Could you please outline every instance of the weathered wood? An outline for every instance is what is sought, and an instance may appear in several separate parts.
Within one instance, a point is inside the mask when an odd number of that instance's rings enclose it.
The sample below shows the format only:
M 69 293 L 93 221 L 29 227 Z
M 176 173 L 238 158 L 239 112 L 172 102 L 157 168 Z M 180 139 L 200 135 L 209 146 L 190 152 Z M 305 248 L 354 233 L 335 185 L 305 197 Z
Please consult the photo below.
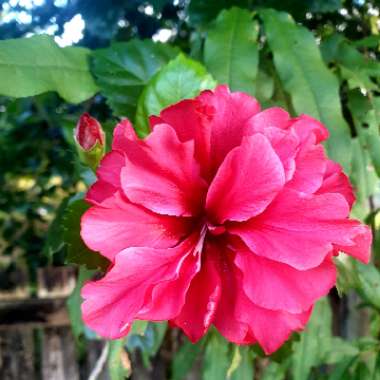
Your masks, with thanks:
M 34 380 L 36 377 L 34 362 L 34 339 L 33 330 L 29 328 L 25 328 L 21 329 L 15 329 L 0 331 L 0 380 Z
M 74 340 L 71 331 L 70 327 L 55 327 L 51 328 L 46 328 L 43 330 L 42 347 L 42 380 L 66 380 L 68 379 L 73 380 L 79 380 L 79 370 L 76 357 Z
M 37 294 L 38 298 L 42 298 L 67 297 L 71 294 L 74 289 L 76 281 L 77 270 L 73 267 L 48 267 L 44 268 L 39 268 L 37 271 Z
M 4 300 L 8 300 L 23 299 L 28 298 L 30 294 L 29 281 L 28 274 L 25 269 L 18 268 L 8 273 L 6 272 L 0 272 L 1 281 L 0 284 L 0 302 Z

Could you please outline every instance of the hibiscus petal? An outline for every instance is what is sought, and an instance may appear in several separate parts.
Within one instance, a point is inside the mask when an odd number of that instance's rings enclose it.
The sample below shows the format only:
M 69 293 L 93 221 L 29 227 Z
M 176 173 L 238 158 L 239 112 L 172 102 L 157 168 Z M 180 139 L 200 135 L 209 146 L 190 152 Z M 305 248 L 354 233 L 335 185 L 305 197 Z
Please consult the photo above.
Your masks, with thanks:
M 329 193 L 339 193 L 345 197 L 350 207 L 350 209 L 355 201 L 355 196 L 351 185 L 347 176 L 343 173 L 342 168 L 340 165 L 328 159 L 326 170 L 324 175 L 323 182 L 321 186 L 316 193 L 318 194 Z
M 210 123 L 210 145 L 211 165 L 215 172 L 229 151 L 235 147 L 239 146 L 249 127 L 248 122 L 252 117 L 260 111 L 260 106 L 257 100 L 247 94 L 240 92 L 230 92 L 227 86 L 221 84 L 213 91 L 204 91 L 197 99 L 203 104 L 214 109 L 214 113 Z
M 266 208 L 281 189 L 285 181 L 284 170 L 281 161 L 274 151 L 266 137 L 261 134 L 256 134 L 252 136 L 245 137 L 241 145 L 230 152 L 224 160 L 210 186 L 207 194 L 206 203 L 206 208 L 211 220 L 222 224 L 225 220 L 244 221 L 260 213 Z
M 305 270 L 318 266 L 333 249 L 333 244 L 344 246 L 354 246 L 356 236 L 361 232 L 357 229 L 358 223 L 347 219 L 349 211 L 347 203 L 341 195 L 335 194 L 307 195 L 290 189 L 285 189 L 262 214 L 245 223 L 228 225 L 229 232 L 239 235 L 250 249 L 258 255 L 287 264 L 299 270 Z M 364 256 L 368 255 L 369 247 L 366 246 Z
M 250 129 L 255 132 L 259 132 L 264 133 L 265 129 L 269 128 L 286 129 L 291 123 L 289 114 L 283 109 L 279 107 L 271 107 L 260 112 L 253 116 L 249 121 Z
M 101 204 L 113 195 L 120 187 L 120 180 L 121 170 L 125 163 L 125 156 L 121 152 L 115 151 L 111 151 L 103 157 L 96 172 L 98 179 L 90 188 L 86 195 L 85 201 L 95 205 Z
M 257 342 L 250 332 L 248 324 L 241 321 L 238 314 L 237 307 L 239 297 L 244 295 L 242 291 L 242 285 L 240 279 L 236 276 L 239 276 L 232 261 L 234 256 L 233 252 L 228 250 L 224 247 L 218 247 L 221 251 L 220 263 L 221 267 L 220 273 L 221 283 L 221 294 L 217 309 L 215 314 L 213 323 L 222 336 L 231 342 L 238 344 L 252 344 Z
M 309 310 L 313 303 L 321 297 L 326 295 L 335 284 L 336 276 L 335 266 L 330 257 L 329 257 L 318 267 L 303 271 L 300 271 L 288 265 L 264 258 L 256 255 L 245 247 L 240 245 L 236 250 L 235 262 L 243 274 L 243 279 L 242 283 L 246 294 L 254 304 L 263 308 L 273 310 L 281 310 L 293 313 L 300 313 Z
M 159 117 L 155 116 L 150 116 L 150 125 L 153 130 L 158 124 L 168 124 L 175 130 L 178 137 L 181 142 L 185 142 L 190 140 L 194 140 L 194 155 L 196 159 L 201 165 L 202 174 L 208 179 L 208 168 L 210 149 L 210 135 L 209 120 L 213 117 L 214 109 L 210 106 L 204 105 L 196 99 L 194 100 L 186 99 L 175 104 L 165 109 L 161 112 Z
M 171 249 L 138 248 L 134 247 L 124 250 L 116 255 L 114 265 L 102 280 L 89 282 L 83 287 L 81 295 L 84 299 L 82 306 L 83 319 L 88 326 L 102 336 L 113 339 L 126 335 L 133 321 L 138 315 L 140 310 L 144 309 L 144 303 L 146 299 L 150 299 L 149 293 L 153 292 L 156 286 L 164 282 L 172 281 L 180 277 L 185 259 L 192 254 L 196 245 L 193 237 L 188 239 L 178 246 Z M 177 310 L 182 307 L 181 300 L 177 300 L 179 304 Z M 181 290 L 186 293 L 186 286 Z
M 149 247 L 164 248 L 173 246 L 188 233 L 190 221 L 180 218 L 155 214 L 137 205 L 131 203 L 117 192 L 112 198 L 108 199 L 107 204 L 108 207 L 98 206 L 91 207 L 82 217 L 81 222 L 81 235 L 83 240 L 90 249 L 98 251 L 103 255 L 112 260 L 116 254 L 122 250 L 131 246 L 144 246 Z
M 122 170 L 121 178 L 123 191 L 130 200 L 160 214 L 183 216 L 196 215 L 200 210 L 206 185 L 200 176 L 200 168 L 194 157 L 194 146 L 193 141 L 181 143 L 173 129 L 168 125 L 161 124 L 155 127 L 154 131 L 145 139 L 145 145 L 131 154 L 126 151 L 127 161 Z
M 295 130 L 303 144 L 307 142 L 317 143 L 321 142 L 325 140 L 329 137 L 329 133 L 326 127 L 322 123 L 315 119 L 307 115 L 303 114 L 296 118 L 292 119 L 292 123 L 288 127 Z
M 312 145 L 311 147 L 301 150 L 297 156 L 295 161 L 296 163 L 296 167 L 294 175 L 291 181 L 287 183 L 287 187 L 306 193 L 313 193 L 321 187 L 325 173 L 328 161 L 325 154 L 324 149 L 321 145 Z
M 131 147 L 131 143 L 139 140 L 132 125 L 128 119 L 125 119 L 118 123 L 114 130 L 113 135 L 112 150 L 128 151 Z
M 221 282 L 217 267 L 215 254 L 212 247 L 209 244 L 204 250 L 202 254 L 205 258 L 200 271 L 194 278 L 186 295 L 186 301 L 180 313 L 175 319 L 171 321 L 174 325 L 179 327 L 183 330 L 190 340 L 194 343 L 202 337 L 207 331 L 212 322 L 220 299 L 221 289 Z
M 371 229 L 367 226 L 362 224 L 358 221 L 352 220 L 350 223 L 352 231 L 353 238 L 352 239 L 352 244 L 348 245 L 338 244 L 334 244 L 334 248 L 347 254 L 350 255 L 368 265 L 371 256 L 372 234 Z
M 311 309 L 301 313 L 295 314 L 284 311 L 274 311 L 259 307 L 249 300 L 242 292 L 237 298 L 237 305 L 236 307 L 240 320 L 248 325 L 251 332 L 254 338 L 268 355 L 276 351 L 290 336 L 292 332 L 302 330 L 308 321 L 311 313 Z

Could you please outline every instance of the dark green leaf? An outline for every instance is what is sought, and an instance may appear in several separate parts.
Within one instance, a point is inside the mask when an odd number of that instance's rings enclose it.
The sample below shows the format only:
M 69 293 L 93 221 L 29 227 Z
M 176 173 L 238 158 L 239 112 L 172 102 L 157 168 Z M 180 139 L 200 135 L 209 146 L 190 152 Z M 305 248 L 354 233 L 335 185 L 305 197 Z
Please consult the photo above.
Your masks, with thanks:
M 0 94 L 15 97 L 23 97 L 32 96 L 50 91 L 56 91 L 62 98 L 71 103 L 79 103 L 91 97 L 97 92 L 97 88 L 90 73 L 87 60 L 89 53 L 87 49 L 76 47 L 60 48 L 50 36 L 39 35 L 29 38 L 15 39 L 0 41 Z
M 80 234 L 80 218 L 89 207 L 85 201 L 78 199 L 70 203 L 66 209 L 62 222 L 63 234 L 63 239 L 67 246 L 67 262 L 84 265 L 89 269 L 106 268 L 109 261 L 99 254 L 88 249 L 82 240 Z
M 151 78 L 161 67 L 178 54 L 179 50 L 166 44 L 156 43 L 150 40 L 134 40 L 127 42 L 115 43 L 109 48 L 97 50 L 93 54 L 93 58 L 92 71 L 96 78 L 96 81 L 112 110 L 115 116 L 128 117 L 132 119 L 135 113 L 138 99 L 144 87 Z
M 188 11 L 190 19 L 190 23 L 195 24 L 205 24 L 209 22 L 215 18 L 219 13 L 223 9 L 229 8 L 235 6 L 244 8 L 249 4 L 249 0 L 210 0 L 206 1 L 202 0 L 191 0 Z
M 212 28 L 208 31 L 205 43 L 204 58 L 206 67 L 213 76 L 219 83 L 229 85 L 230 89 L 234 91 L 244 91 L 254 96 L 255 82 L 257 73 L 258 57 L 258 47 L 257 43 L 258 29 L 258 24 L 252 20 L 252 16 L 249 11 L 237 8 L 232 8 L 221 12 Z
M 330 136 L 327 145 L 331 158 L 339 162 L 347 169 L 349 168 L 351 154 L 350 145 L 350 134 L 348 126 L 342 115 L 339 93 L 339 85 L 336 78 L 324 64 L 314 37 L 311 32 L 295 23 L 288 14 L 278 12 L 267 9 L 260 13 L 263 19 L 266 33 L 270 47 L 273 52 L 275 65 L 286 90 L 290 95 L 294 109 L 298 113 L 306 113 L 316 118 L 324 123 L 330 131 Z
M 331 347 L 331 326 L 332 320 L 331 309 L 327 297 L 317 302 L 315 306 L 310 320 L 304 331 L 301 334 L 300 341 L 294 344 L 294 352 L 291 370 L 293 374 L 294 380 L 305 380 L 309 379 L 309 375 L 312 368 L 317 365 L 322 364 L 328 352 L 329 354 Z
M 212 88 L 216 85 L 214 81 L 201 64 L 186 57 L 182 53 L 160 70 L 149 82 L 139 99 L 136 118 L 136 127 L 137 131 L 140 135 L 144 135 L 148 133 L 148 117 L 151 115 L 158 115 L 162 109 L 181 100 L 194 97 L 202 90 Z
M 199 342 L 195 344 L 192 343 L 187 339 L 184 344 L 179 348 L 174 357 L 172 363 L 172 380 L 183 380 L 188 373 L 193 367 L 194 363 L 201 352 L 203 347 L 203 341 Z

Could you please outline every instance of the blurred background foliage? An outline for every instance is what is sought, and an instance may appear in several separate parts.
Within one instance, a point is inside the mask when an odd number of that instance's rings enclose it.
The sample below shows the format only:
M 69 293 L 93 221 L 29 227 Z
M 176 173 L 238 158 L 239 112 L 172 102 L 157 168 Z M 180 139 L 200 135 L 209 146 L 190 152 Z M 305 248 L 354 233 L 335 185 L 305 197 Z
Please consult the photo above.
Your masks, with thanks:
M 120 117 L 130 117 L 141 137 L 147 133 L 147 116 L 183 98 L 195 96 L 201 89 L 212 88 L 217 83 L 226 83 L 234 90 L 244 91 L 258 98 L 264 107 L 275 105 L 284 107 L 292 114 L 307 113 L 323 121 L 332 135 L 326 147 L 330 156 L 342 164 L 354 184 L 358 198 L 352 214 L 372 225 L 375 239 L 371 266 L 365 266 L 348 258 L 338 258 L 339 277 L 337 290 L 316 305 L 312 318 L 305 332 L 297 334 L 274 355 L 266 358 L 258 347 L 239 347 L 227 344 L 214 330 L 197 345 L 191 345 L 177 330 L 168 330 L 166 324 L 136 323 L 131 334 L 125 339 L 107 343 L 108 370 L 111 380 L 123 379 L 131 374 L 125 355 L 132 359 L 132 376 L 136 363 L 141 362 L 153 379 L 263 379 L 267 380 L 286 379 L 380 379 L 380 219 L 379 215 L 380 139 L 380 62 L 380 2 L 363 0 L 150 0 L 8 0 L 0 3 L 0 289 L 10 288 L 18 280 L 10 275 L 19 267 L 28 273 L 33 288 L 38 267 L 79 264 L 78 284 L 68 303 L 73 331 L 77 339 L 79 353 L 84 351 L 89 340 L 98 338 L 82 324 L 79 311 L 81 283 L 106 265 L 104 261 L 85 247 L 79 236 L 79 218 L 87 206 L 80 199 L 95 175 L 80 163 L 75 151 L 73 129 L 81 113 L 88 112 L 102 122 L 110 143 L 114 124 Z

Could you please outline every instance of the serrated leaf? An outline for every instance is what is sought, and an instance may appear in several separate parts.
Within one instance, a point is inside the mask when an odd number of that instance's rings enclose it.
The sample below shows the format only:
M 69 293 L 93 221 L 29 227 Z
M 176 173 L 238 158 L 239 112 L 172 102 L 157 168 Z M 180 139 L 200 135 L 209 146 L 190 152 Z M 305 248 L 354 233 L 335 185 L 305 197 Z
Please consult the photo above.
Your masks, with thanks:
M 179 101 L 184 99 L 191 98 L 197 95 L 203 90 L 215 87 L 215 82 L 203 66 L 199 63 L 188 58 L 180 53 L 175 59 L 171 61 L 158 72 L 150 81 L 139 98 L 136 117 L 136 130 L 142 136 L 146 135 L 149 131 L 148 122 L 149 115 L 158 115 L 162 109 Z
M 268 9 L 264 9 L 260 14 L 264 22 L 266 36 L 274 56 L 275 65 L 285 89 L 290 95 L 294 109 L 298 114 L 305 113 L 311 115 L 326 125 L 330 132 L 330 137 L 327 143 L 327 147 L 331 158 L 339 162 L 348 170 L 351 156 L 350 142 L 350 132 L 348 126 L 343 117 L 341 108 L 339 92 L 339 84 L 336 77 L 330 72 L 322 60 L 320 52 L 313 35 L 309 30 L 296 24 L 288 14 Z
M 88 62 L 89 50 L 78 47 L 72 47 L 60 48 L 54 41 L 52 37 L 44 35 L 39 35 L 28 38 L 12 39 L 0 41 L 0 94 L 17 98 L 37 95 L 49 91 L 56 91 L 66 101 L 72 103 L 79 103 L 93 96 L 98 90 L 90 72 Z
M 66 258 L 68 262 L 77 264 L 84 265 L 89 269 L 105 269 L 109 264 L 108 260 L 99 254 L 88 249 L 82 240 L 80 234 L 80 221 L 81 217 L 90 206 L 82 199 L 78 199 L 70 202 L 65 211 L 62 222 L 63 236 L 64 241 L 67 246 L 67 256 Z
M 197 342 L 199 343 L 194 344 L 187 339 L 185 342 L 179 349 L 176 353 L 172 361 L 172 375 L 171 380 L 183 380 L 188 373 L 192 368 L 196 359 L 200 354 L 203 348 L 203 341 Z
M 378 269 L 373 265 L 365 265 L 359 262 L 355 262 L 356 271 L 358 279 L 358 290 L 367 302 L 372 305 L 378 309 L 380 309 L 380 273 Z
M 205 66 L 217 81 L 222 84 L 227 84 L 232 91 L 244 91 L 254 96 L 255 90 L 255 82 L 257 73 L 258 59 L 258 47 L 257 43 L 258 31 L 258 24 L 252 20 L 251 12 L 234 7 L 230 9 L 222 11 L 217 18 L 213 26 L 208 31 L 204 49 L 204 58 Z
M 227 375 L 227 371 L 229 366 L 228 343 L 219 334 L 215 333 L 211 335 L 211 336 L 206 346 L 205 354 L 203 364 L 203 371 L 202 380 L 218 380 L 225 379 Z
M 107 102 L 116 116 L 133 118 L 136 111 L 137 101 L 144 87 L 156 72 L 164 65 L 178 54 L 179 49 L 166 44 L 156 43 L 150 40 L 131 40 L 133 41 L 114 43 L 108 48 L 96 50 L 93 55 L 91 68 L 101 92 L 106 98 Z
M 309 323 L 301 334 L 299 342 L 294 343 L 294 353 L 292 359 L 292 364 L 291 369 L 294 380 L 305 380 L 309 379 L 310 372 L 313 367 L 323 363 L 327 353 L 330 352 L 331 346 L 331 330 L 332 318 L 331 309 L 327 298 L 323 298 L 315 304 Z

